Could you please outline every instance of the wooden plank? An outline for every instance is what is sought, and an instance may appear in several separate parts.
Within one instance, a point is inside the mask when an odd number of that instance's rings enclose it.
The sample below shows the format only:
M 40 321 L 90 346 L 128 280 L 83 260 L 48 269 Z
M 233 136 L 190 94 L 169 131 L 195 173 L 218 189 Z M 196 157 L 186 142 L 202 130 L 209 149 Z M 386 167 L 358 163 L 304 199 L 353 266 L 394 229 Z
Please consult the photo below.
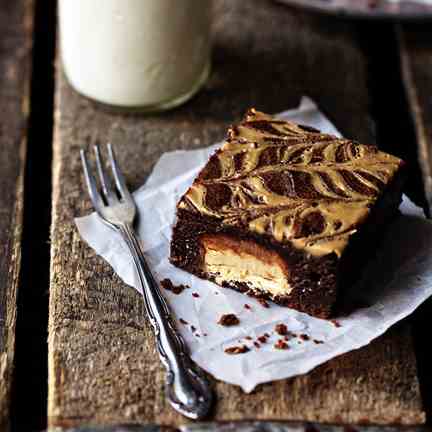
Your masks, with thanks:
M 31 42 L 32 30 L 33 0 L 3 0 L 0 6 L 0 107 L 1 111 L 0 122 L 0 286 L 0 430 L 6 430 L 8 422 L 14 355 L 17 289 L 20 264 L 20 249 L 23 208 L 23 182 L 26 147 L 26 131 L 28 115 Z
M 180 109 L 165 114 L 150 116 L 124 116 L 102 110 L 72 91 L 59 69 L 56 94 L 54 154 L 52 252 L 49 341 L 49 425 L 54 426 L 76 426 L 82 424 L 113 424 L 117 422 L 152 422 L 174 425 L 184 424 L 186 420 L 175 414 L 164 400 L 163 391 L 164 374 L 156 355 L 150 329 L 144 318 L 141 300 L 137 293 L 120 282 L 109 266 L 94 254 L 80 239 L 73 223 L 73 217 L 87 213 L 91 209 L 84 188 L 78 152 L 85 143 L 113 141 L 117 146 L 121 165 L 127 168 L 128 181 L 134 188 L 142 184 L 157 159 L 167 150 L 206 146 L 222 138 L 229 123 L 238 119 L 250 105 L 267 112 L 277 112 L 296 105 L 301 95 L 308 94 L 314 98 L 346 135 L 367 142 L 372 142 L 366 81 L 366 60 L 349 25 L 336 20 L 329 29 L 327 20 L 303 15 L 271 2 L 246 2 L 239 0 L 220 0 L 216 2 L 214 69 L 207 86 L 195 99 Z M 261 419 L 299 419 L 329 422 L 363 422 L 416 424 L 424 422 L 411 338 L 408 327 L 402 324 L 369 346 L 329 362 L 304 376 L 263 386 L 246 396 L 237 387 L 215 382 L 218 399 L 212 420 Z
M 124 425 L 102 426 L 92 426 L 69 429 L 64 432 L 264 432 L 306 432 L 309 430 L 313 430 L 317 432 L 344 432 L 348 429 L 346 425 L 336 425 L 294 421 L 286 422 L 276 421 L 278 422 L 267 421 L 263 422 L 259 421 L 238 421 L 236 422 L 224 422 L 223 424 L 216 422 L 207 422 L 191 423 L 184 425 L 179 429 L 169 428 L 156 425 Z M 377 425 L 356 425 L 355 430 L 359 432 L 384 432 L 383 426 Z M 424 432 L 428 430 L 427 427 L 420 425 L 414 426 L 404 426 L 403 432 Z M 400 432 L 400 427 L 396 426 L 385 426 L 385 432 Z
M 397 33 L 399 41 L 402 75 L 412 115 L 417 139 L 419 163 L 422 170 L 425 191 L 430 213 L 432 210 L 432 103 L 431 99 L 432 93 L 432 49 L 428 30 L 425 25 L 405 25 L 397 27 Z

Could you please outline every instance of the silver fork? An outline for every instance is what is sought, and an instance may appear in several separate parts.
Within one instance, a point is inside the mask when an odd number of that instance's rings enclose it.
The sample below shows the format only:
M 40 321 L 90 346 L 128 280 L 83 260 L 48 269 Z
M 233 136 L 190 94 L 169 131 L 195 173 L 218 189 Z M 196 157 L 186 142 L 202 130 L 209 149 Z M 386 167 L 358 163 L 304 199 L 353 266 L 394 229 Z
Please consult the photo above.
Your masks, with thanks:
M 154 331 L 159 356 L 167 371 L 166 380 L 166 395 L 173 408 L 188 418 L 197 419 L 203 418 L 209 411 L 213 398 L 211 389 L 207 380 L 197 366 L 193 364 L 188 354 L 186 346 L 182 338 L 177 332 L 171 318 L 168 306 L 149 268 L 133 228 L 137 213 L 135 202 L 127 187 L 116 160 L 112 146 L 108 143 L 107 147 L 110 165 L 115 184 L 114 188 L 104 168 L 99 146 L 94 146 L 98 175 L 102 193 L 99 193 L 97 182 L 90 169 L 86 154 L 82 149 L 80 153 L 85 177 L 90 198 L 97 213 L 103 222 L 121 235 L 128 246 L 140 280 L 146 312 Z

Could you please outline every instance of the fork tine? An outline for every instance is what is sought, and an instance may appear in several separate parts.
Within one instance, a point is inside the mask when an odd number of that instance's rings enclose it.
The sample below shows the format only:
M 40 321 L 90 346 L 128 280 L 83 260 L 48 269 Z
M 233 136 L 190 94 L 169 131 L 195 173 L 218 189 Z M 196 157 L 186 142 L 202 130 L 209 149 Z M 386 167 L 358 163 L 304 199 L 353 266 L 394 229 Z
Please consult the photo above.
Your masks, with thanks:
M 118 200 L 112 188 L 111 182 L 107 176 L 104 169 L 99 145 L 97 143 L 94 147 L 94 153 L 95 151 L 97 170 L 98 172 L 103 193 L 106 200 L 110 205 Z
M 85 178 L 89 195 L 93 205 L 96 211 L 103 207 L 103 203 L 102 198 L 99 193 L 97 189 L 97 184 L 95 179 L 92 173 L 91 173 L 85 151 L 81 148 L 80 153 L 81 159 Z
M 116 160 L 114 151 L 110 142 L 107 145 L 110 164 L 111 164 L 114 179 L 117 187 L 123 199 L 128 199 L 126 198 L 133 199 L 127 187 L 125 180 Z

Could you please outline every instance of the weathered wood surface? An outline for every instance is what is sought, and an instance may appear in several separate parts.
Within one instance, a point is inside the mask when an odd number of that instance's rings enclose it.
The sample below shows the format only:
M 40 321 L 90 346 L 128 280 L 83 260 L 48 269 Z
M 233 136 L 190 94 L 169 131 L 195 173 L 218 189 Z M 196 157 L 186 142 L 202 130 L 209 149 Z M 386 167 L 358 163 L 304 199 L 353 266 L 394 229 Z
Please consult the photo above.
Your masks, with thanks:
M 431 98 L 432 92 L 432 47 L 430 35 L 430 25 L 406 25 L 397 27 L 397 32 L 399 41 L 402 73 L 403 80 L 411 111 L 417 138 L 419 161 L 422 171 L 426 197 L 429 207 L 429 212 L 432 212 L 432 102 Z
M 338 425 L 291 421 L 289 422 L 256 421 L 218 422 L 206 422 L 192 423 L 182 426 L 178 429 L 162 427 L 155 425 L 129 425 L 97 426 L 81 427 L 68 430 L 64 432 L 306 432 L 313 429 L 317 432 L 345 432 L 350 428 L 354 429 L 358 432 L 400 432 L 400 427 L 396 425 L 391 426 L 369 425 L 371 426 L 358 425 L 354 428 L 350 426 L 336 424 Z M 403 432 L 425 432 L 428 430 L 426 426 L 418 425 L 416 426 L 404 426 Z
M 1 112 L 0 121 L 0 295 L 0 431 L 6 430 L 8 422 L 14 354 L 17 291 L 20 262 L 20 246 L 22 226 L 23 200 L 23 184 L 26 143 L 26 133 L 28 113 L 30 64 L 33 6 L 33 0 L 3 0 L 0 5 L 0 108 Z
M 206 146 L 222 138 L 229 123 L 237 119 L 251 106 L 269 112 L 277 112 L 296 105 L 302 93 L 314 98 L 346 135 L 367 142 L 373 141 L 366 84 L 366 61 L 349 26 L 338 21 L 329 26 L 326 20 L 299 14 L 269 1 L 253 2 L 221 0 L 216 2 L 214 69 L 206 88 L 192 101 L 176 111 L 147 117 L 127 116 L 105 112 L 75 93 L 66 82 L 59 67 L 56 94 L 54 153 L 52 253 L 49 338 L 49 425 L 72 426 L 83 424 L 109 424 L 129 422 L 153 422 L 177 426 L 186 422 L 170 408 L 163 395 L 164 374 L 155 352 L 151 331 L 145 320 L 140 295 L 120 282 L 106 263 L 95 255 L 80 239 L 72 218 L 90 212 L 90 204 L 86 196 L 78 152 L 86 143 L 113 141 L 117 147 L 121 165 L 127 168 L 127 179 L 134 188 L 143 183 L 152 166 L 162 153 L 168 150 Z M 252 394 L 246 396 L 237 387 L 215 382 L 218 401 L 211 419 L 232 420 L 249 418 L 264 419 L 299 419 L 332 422 L 420 423 L 424 422 L 411 338 L 407 326 L 400 325 L 368 346 L 329 362 L 306 376 L 262 386 Z

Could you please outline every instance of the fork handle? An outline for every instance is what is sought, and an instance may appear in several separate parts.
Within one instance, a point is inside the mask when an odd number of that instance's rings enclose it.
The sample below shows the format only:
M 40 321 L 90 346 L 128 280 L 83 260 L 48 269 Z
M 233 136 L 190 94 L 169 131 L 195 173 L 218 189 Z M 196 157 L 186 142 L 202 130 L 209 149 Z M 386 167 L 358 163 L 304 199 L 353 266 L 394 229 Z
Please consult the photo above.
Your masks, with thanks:
M 142 287 L 142 291 L 146 312 L 154 331 L 159 356 L 167 371 L 166 382 L 166 395 L 172 407 L 185 416 L 194 419 L 202 419 L 208 412 L 212 402 L 212 391 L 208 382 L 201 371 L 192 362 L 187 351 L 186 345 L 174 326 L 168 305 L 161 292 L 158 284 L 155 280 L 146 261 L 133 227 L 129 224 L 120 225 L 119 231 L 129 247 L 139 278 Z

